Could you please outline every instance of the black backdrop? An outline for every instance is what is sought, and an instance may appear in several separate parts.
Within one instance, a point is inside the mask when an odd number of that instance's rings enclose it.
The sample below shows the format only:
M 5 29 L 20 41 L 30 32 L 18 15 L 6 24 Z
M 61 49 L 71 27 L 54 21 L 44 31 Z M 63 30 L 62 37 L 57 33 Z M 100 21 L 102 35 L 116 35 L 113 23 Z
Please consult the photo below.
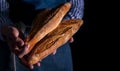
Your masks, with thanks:
M 85 5 L 84 14 L 84 18 L 83 16 L 84 23 L 80 29 L 74 36 L 75 41 L 71 44 L 72 53 L 73 59 L 74 71 L 88 71 L 99 70 L 98 52 L 99 51 L 97 46 L 96 45 L 97 42 L 95 41 L 97 40 L 95 36 L 96 36 L 95 30 L 96 28 L 95 24 L 96 26 L 97 22 L 97 8 L 98 10 L 97 6 L 98 2 L 95 0 L 85 0 Z

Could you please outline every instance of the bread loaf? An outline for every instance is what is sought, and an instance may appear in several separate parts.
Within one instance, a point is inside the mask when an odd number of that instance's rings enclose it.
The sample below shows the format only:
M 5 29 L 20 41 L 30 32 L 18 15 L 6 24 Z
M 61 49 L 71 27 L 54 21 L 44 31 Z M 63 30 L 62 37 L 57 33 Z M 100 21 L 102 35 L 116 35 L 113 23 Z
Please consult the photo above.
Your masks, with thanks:
M 29 48 L 27 52 L 25 53 L 27 54 L 31 51 L 35 44 L 39 41 L 46 35 L 57 27 L 63 18 L 69 10 L 71 6 L 71 3 L 68 2 L 59 6 L 54 9 L 49 10 L 49 9 L 42 11 L 38 14 L 33 23 L 31 30 L 28 34 L 25 41 L 25 44 L 28 44 Z
M 81 26 L 83 22 L 83 20 L 71 19 L 73 20 L 66 20 L 62 21 L 58 27 L 51 32 L 47 34 L 44 38 L 37 43 L 27 57 L 23 59 L 23 63 L 24 62 L 29 65 L 32 65 L 38 62 L 39 61 L 40 61 L 50 54 L 56 49 L 63 45 L 64 44 L 78 31 Z

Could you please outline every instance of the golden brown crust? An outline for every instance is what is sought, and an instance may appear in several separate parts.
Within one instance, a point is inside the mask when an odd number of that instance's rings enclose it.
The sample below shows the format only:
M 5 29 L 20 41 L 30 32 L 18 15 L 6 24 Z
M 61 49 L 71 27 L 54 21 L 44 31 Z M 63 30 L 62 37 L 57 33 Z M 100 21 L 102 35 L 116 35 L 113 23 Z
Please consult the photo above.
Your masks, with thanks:
M 31 32 L 30 35 L 29 33 L 26 41 L 29 45 L 30 43 L 30 47 L 28 51 L 28 54 L 21 59 L 26 66 L 27 64 L 27 66 L 36 64 L 39 60 L 40 61 L 50 54 L 56 49 L 63 45 L 64 44 L 78 31 L 81 26 L 83 22 L 84 21 L 79 19 L 63 20 L 61 23 L 61 21 L 66 13 L 69 11 L 70 7 L 71 4 L 69 3 L 65 3 L 67 4 L 63 4 L 65 5 L 61 7 L 63 8 L 58 9 L 58 10 L 56 10 L 57 13 L 52 16 L 52 19 L 50 18 L 51 16 L 48 16 L 48 18 L 44 18 L 44 19 L 41 18 L 44 22 L 41 21 L 42 25 L 43 23 L 43 26 L 42 27 L 40 23 L 38 24 L 38 22 L 40 22 L 38 19 L 41 15 L 44 16 L 44 15 L 40 14 L 39 15 L 37 19 L 34 21 L 37 23 L 33 24 L 32 30 L 31 28 Z M 51 11 L 53 10 L 48 10 L 44 13 L 45 15 L 50 13 L 50 11 Z M 37 27 L 37 28 L 34 26 L 38 25 Z M 67 12 L 66 10 L 67 7 Z M 60 11 L 59 12 L 58 14 L 58 11 Z M 35 30 L 33 29 L 36 28 Z M 40 30 L 39 28 L 40 26 Z M 44 25 L 45 24 L 45 27 Z
M 26 41 L 26 42 L 30 41 L 40 28 L 41 27 L 45 24 L 41 23 L 46 20 L 44 19 L 46 19 L 48 15 L 51 10 L 52 9 L 46 9 L 39 11 L 39 12 L 35 18 L 31 27 L 31 29 L 27 36 Z
M 84 22 L 81 20 L 77 20 L 74 19 L 70 20 L 66 20 L 62 21 L 62 23 L 54 30 L 47 35 L 40 41 L 34 46 L 34 48 L 30 53 L 30 54 L 27 59 L 28 60 L 28 64 L 31 65 L 32 65 L 38 62 L 39 61 L 40 61 L 53 52 L 53 51 L 61 46 L 67 42 L 70 38 L 71 37 L 76 33 L 82 24 Z
M 37 42 L 39 41 L 46 35 L 57 27 L 65 15 L 69 10 L 71 6 L 71 3 L 67 2 L 69 3 L 66 3 L 62 5 L 61 6 L 56 8 L 53 10 L 48 10 L 41 12 L 44 14 L 38 14 L 38 16 L 37 16 L 35 21 L 33 22 L 33 26 L 31 30 L 26 39 L 26 40 L 25 44 L 26 42 L 29 46 L 29 48 L 27 52 L 25 53 L 29 53 Z

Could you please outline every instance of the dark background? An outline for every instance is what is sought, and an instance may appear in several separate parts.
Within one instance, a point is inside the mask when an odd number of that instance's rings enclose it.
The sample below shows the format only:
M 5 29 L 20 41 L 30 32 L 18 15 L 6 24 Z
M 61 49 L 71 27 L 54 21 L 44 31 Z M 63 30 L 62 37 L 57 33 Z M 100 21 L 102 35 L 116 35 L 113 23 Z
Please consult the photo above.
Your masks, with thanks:
M 94 71 L 92 70 L 96 71 L 101 69 L 100 67 L 102 66 L 98 65 L 102 62 L 101 61 L 99 57 L 100 56 L 99 54 L 100 50 L 99 49 L 99 45 L 97 45 L 98 42 L 97 41 L 98 37 L 95 35 L 97 35 L 96 30 L 96 24 L 98 24 L 99 23 L 97 18 L 98 14 L 98 10 L 99 8 L 97 7 L 99 3 L 97 2 L 99 1 L 93 0 L 85 0 L 85 5 L 84 14 L 84 18 L 83 16 L 84 23 L 80 29 L 74 36 L 75 41 L 71 44 L 72 53 L 73 59 L 74 71 Z
M 118 65 L 117 65 L 119 61 L 118 58 L 119 51 L 118 47 L 119 49 L 118 44 L 119 44 L 117 40 L 119 40 L 118 33 L 119 26 L 117 26 L 119 20 L 118 20 L 119 18 L 117 17 L 119 13 L 117 12 L 118 8 L 117 8 L 119 4 L 116 3 L 116 1 L 109 0 L 83 0 L 85 1 L 84 18 L 83 16 L 84 23 L 80 29 L 74 36 L 75 41 L 71 45 L 73 59 L 74 71 L 109 71 L 107 70 L 113 71 L 117 71 Z

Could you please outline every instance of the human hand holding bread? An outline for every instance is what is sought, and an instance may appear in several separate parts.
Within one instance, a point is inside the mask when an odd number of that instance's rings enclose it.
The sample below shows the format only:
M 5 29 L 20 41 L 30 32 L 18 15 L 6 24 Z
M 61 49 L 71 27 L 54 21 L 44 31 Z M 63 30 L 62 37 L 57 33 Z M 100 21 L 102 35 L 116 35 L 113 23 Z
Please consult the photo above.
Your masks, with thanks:
M 76 19 L 67 20 L 63 20 L 63 18 L 69 10 L 71 6 L 71 3 L 67 2 L 69 3 L 66 3 L 54 9 L 48 10 L 44 10 L 39 13 L 33 22 L 33 23 L 32 27 L 25 40 L 25 41 L 24 45 L 29 47 L 22 48 L 24 49 L 23 52 L 21 52 L 18 56 L 21 60 L 23 64 L 32 68 L 34 66 L 32 65 L 38 64 L 39 66 L 38 62 L 45 58 L 47 56 L 52 53 L 58 48 L 67 42 L 79 29 L 83 22 L 82 20 Z

